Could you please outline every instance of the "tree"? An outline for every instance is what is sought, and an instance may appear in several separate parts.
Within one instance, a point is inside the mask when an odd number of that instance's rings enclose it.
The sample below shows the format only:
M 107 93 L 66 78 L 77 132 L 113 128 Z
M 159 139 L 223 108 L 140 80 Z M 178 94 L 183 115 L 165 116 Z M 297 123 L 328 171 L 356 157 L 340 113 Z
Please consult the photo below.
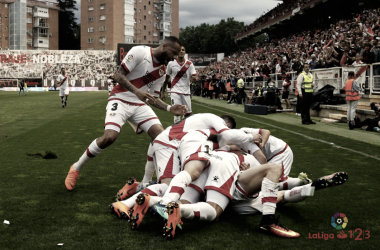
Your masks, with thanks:
M 59 50 L 80 50 L 80 40 L 78 40 L 78 36 L 75 36 L 75 30 L 77 29 L 78 25 L 73 11 L 78 9 L 75 7 L 76 1 L 74 0 L 57 0 L 60 8 L 59 17 Z
M 234 20 L 234 18 L 227 18 L 227 21 L 223 19 L 216 25 L 211 25 L 203 23 L 198 26 L 189 26 L 182 30 L 179 37 L 184 46 L 185 46 L 188 53 L 224 53 L 227 55 L 239 50 L 239 46 L 234 42 L 234 38 L 237 33 L 244 28 L 244 23 Z

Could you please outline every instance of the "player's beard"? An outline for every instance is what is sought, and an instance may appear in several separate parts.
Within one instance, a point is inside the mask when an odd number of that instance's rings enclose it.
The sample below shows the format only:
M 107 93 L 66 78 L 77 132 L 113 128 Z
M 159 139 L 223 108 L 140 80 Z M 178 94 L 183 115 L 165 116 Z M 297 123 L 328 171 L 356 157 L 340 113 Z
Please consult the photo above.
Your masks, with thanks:
M 165 65 L 166 67 L 168 63 L 174 59 L 169 57 L 167 52 L 165 51 L 163 52 L 162 52 L 160 56 L 158 57 L 160 58 L 157 58 L 160 63 L 161 64 Z

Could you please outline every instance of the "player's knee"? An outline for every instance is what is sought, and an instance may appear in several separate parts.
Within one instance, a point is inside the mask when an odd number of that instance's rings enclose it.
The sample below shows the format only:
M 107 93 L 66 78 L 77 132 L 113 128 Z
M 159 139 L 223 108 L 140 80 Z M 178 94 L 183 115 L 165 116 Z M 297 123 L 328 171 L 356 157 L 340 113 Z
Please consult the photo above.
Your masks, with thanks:
M 269 171 L 274 174 L 278 176 L 279 178 L 282 174 L 282 166 L 278 164 L 273 163 L 269 165 Z
M 165 131 L 164 130 L 161 124 L 156 124 L 152 126 L 151 127 L 148 131 L 148 135 L 152 138 L 153 141 L 161 132 Z
M 103 149 L 111 145 L 117 139 L 118 135 L 118 134 L 115 130 L 114 132 L 116 133 L 109 133 L 105 132 L 105 134 L 100 138 L 97 141 L 98 146 Z

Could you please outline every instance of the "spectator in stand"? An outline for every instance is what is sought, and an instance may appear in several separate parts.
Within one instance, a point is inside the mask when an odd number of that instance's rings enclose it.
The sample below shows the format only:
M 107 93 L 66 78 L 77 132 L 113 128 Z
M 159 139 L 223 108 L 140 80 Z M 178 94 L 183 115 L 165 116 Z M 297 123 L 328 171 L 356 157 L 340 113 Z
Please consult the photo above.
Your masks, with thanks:
M 362 61 L 366 64 L 372 64 L 373 62 L 373 58 L 374 54 L 371 50 L 371 45 L 368 43 L 367 42 L 364 46 L 364 49 L 361 55 L 362 59 Z
M 378 45 L 378 41 L 375 39 L 371 41 L 371 45 L 373 46 L 371 50 L 373 54 L 373 63 L 380 63 L 380 50 Z M 374 75 L 380 75 L 380 65 L 374 65 L 373 68 L 374 69 L 373 72 Z
M 227 93 L 227 101 L 230 101 L 231 96 L 232 92 L 231 79 L 227 79 L 226 87 Z

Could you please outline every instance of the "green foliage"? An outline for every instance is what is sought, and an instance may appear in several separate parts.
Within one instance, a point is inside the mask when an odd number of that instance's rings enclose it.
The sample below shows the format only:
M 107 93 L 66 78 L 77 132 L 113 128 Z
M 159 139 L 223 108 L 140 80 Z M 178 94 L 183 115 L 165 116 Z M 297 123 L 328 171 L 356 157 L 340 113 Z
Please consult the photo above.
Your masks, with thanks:
M 60 9 L 59 16 L 59 50 L 80 50 L 80 36 L 75 35 L 76 30 L 78 27 L 75 16 L 73 11 L 78 9 L 75 7 L 76 1 L 74 0 L 58 0 L 59 5 Z
M 227 55 L 232 53 L 240 49 L 238 45 L 234 43 L 234 38 L 237 33 L 238 32 L 243 29 L 245 23 L 234 20 L 234 18 L 227 18 L 227 22 L 224 18 L 217 25 L 211 25 L 203 23 L 198 26 L 189 26 L 184 29 L 180 33 L 180 39 L 183 44 L 186 48 L 187 53 L 224 53 Z

